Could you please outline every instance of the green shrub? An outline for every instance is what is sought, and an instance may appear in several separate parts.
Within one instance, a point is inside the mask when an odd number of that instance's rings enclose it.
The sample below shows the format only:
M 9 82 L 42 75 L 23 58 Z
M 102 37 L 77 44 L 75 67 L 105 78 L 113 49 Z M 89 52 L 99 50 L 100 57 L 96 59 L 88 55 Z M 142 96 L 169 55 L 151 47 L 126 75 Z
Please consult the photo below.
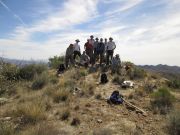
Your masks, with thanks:
M 174 135 L 179 135 L 180 133 L 180 111 L 178 110 L 179 111 L 175 111 L 171 113 L 168 119 L 168 123 L 167 127 L 168 127 L 169 134 Z
M 31 88 L 34 90 L 41 89 L 45 86 L 48 82 L 47 74 L 45 73 L 41 75 L 37 77 L 36 77 L 32 84 Z
M 18 80 L 19 77 L 18 76 L 19 68 L 15 65 L 7 63 L 2 64 L 4 65 L 0 65 L 2 66 L 2 70 L 1 70 L 0 74 L 5 77 L 6 80 L 10 80 L 10 81 L 14 80 Z
M 6 80 L 5 77 L 0 75 L 0 96 L 4 94 L 12 95 L 10 94 L 15 93 L 15 81 L 10 80 Z
M 177 78 L 172 80 L 168 83 L 168 86 L 172 88 L 179 89 L 180 87 L 180 79 Z
M 128 74 L 130 78 L 130 79 L 134 80 L 135 79 L 143 79 L 146 75 L 146 74 L 145 70 L 137 67 L 133 67 L 135 68 L 128 73 Z
M 174 98 L 173 94 L 172 96 L 171 94 L 167 88 L 160 88 L 158 91 L 153 93 L 152 96 L 153 100 L 151 101 L 152 109 L 156 111 L 160 111 L 161 114 L 166 114 L 172 106 L 173 104 Z
M 39 75 L 43 73 L 43 72 L 47 70 L 47 66 L 44 64 L 30 64 L 32 65 L 27 65 L 23 67 L 22 66 L 19 70 L 19 77 L 22 79 L 28 80 L 32 80 L 35 76 L 35 75 Z
M 49 58 L 49 66 L 52 68 L 56 69 L 60 66 L 59 65 L 64 63 L 64 61 L 65 57 L 63 56 L 55 56 L 51 58 Z

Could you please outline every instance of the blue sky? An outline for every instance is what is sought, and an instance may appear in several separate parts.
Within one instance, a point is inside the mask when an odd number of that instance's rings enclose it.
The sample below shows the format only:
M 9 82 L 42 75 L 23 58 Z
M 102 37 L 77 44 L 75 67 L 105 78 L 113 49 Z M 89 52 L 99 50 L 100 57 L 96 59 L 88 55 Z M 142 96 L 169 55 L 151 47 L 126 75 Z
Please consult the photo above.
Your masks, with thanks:
M 127 61 L 131 61 L 137 64 L 159 64 L 180 65 L 180 0 L 104 0 L 0 0 L 0 56 L 11 58 L 24 59 L 38 59 L 45 60 L 52 56 L 64 54 L 67 47 L 70 43 L 74 43 L 74 39 L 80 39 L 81 50 L 83 50 L 83 46 L 86 40 L 92 34 L 96 37 L 103 37 L 103 38 L 112 36 L 117 45 L 116 53 L 120 54 L 122 60 Z

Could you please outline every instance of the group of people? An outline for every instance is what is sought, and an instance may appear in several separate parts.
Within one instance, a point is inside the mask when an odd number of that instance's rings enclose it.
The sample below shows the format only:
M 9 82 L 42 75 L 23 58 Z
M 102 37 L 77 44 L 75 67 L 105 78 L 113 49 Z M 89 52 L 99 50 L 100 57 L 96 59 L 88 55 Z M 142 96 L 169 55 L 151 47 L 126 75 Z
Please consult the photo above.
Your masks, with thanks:
M 120 65 L 121 63 L 120 58 L 118 54 L 114 57 L 113 58 L 114 52 L 115 48 L 116 50 L 116 45 L 112 37 L 109 38 L 109 42 L 106 37 L 103 42 L 103 38 L 95 38 L 95 40 L 93 35 L 90 36 L 90 37 L 84 45 L 84 50 L 82 54 L 81 53 L 81 49 L 79 44 L 80 40 L 78 39 L 76 39 L 74 44 L 70 44 L 66 51 L 65 60 L 65 64 L 67 69 L 70 64 L 73 65 L 77 64 L 76 60 L 77 56 L 79 56 L 80 60 L 78 63 L 79 65 L 87 67 L 88 67 L 90 63 L 93 66 L 99 60 L 100 60 L 99 65 L 100 63 L 100 67 L 104 62 L 107 66 L 108 65 L 111 63 L 111 65 Z

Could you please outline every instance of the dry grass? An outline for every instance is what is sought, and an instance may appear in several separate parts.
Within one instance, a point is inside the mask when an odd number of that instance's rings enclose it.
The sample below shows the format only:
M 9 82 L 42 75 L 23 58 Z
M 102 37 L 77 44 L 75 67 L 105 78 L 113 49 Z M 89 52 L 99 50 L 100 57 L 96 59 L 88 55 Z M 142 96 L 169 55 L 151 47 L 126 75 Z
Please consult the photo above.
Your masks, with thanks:
M 70 116 L 70 110 L 68 109 L 64 109 L 61 115 L 61 120 L 68 120 L 68 119 Z
M 44 122 L 45 123 L 41 123 L 39 124 L 34 127 L 29 127 L 29 129 L 26 129 L 28 130 L 22 132 L 21 135 L 66 135 L 62 133 L 64 132 L 57 131 L 59 130 L 55 128 L 52 124 L 48 124 Z
M 52 94 L 53 101 L 56 103 L 60 103 L 62 100 L 63 102 L 67 101 L 70 95 L 70 92 L 68 90 L 64 89 L 56 91 Z
M 15 131 L 13 127 L 11 126 L 13 125 L 8 124 L 10 123 L 2 122 L 0 120 L 0 135 L 15 135 Z
M 16 107 L 16 109 L 13 114 L 16 117 L 21 117 L 21 122 L 24 124 L 34 124 L 42 120 L 45 120 L 46 118 L 46 111 L 45 113 L 46 107 L 42 102 L 38 101 L 37 102 L 33 101 L 35 102 L 30 102 L 21 104 Z

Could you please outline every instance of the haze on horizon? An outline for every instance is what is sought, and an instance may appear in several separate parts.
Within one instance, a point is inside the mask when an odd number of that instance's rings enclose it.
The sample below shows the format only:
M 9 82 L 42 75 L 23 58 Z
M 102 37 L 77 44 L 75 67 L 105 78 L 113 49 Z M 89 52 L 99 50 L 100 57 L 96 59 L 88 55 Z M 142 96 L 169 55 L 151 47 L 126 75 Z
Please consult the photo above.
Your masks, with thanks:
M 30 0 L 32 1 L 18 0 L 14 1 L 10 0 L 0 0 L 0 55 L 8 58 L 23 59 L 42 59 L 44 60 L 55 55 L 59 55 L 63 54 L 70 43 L 74 43 L 74 39 L 80 39 L 81 50 L 83 50 L 85 41 L 93 34 L 96 37 L 105 38 L 113 37 L 117 46 L 116 53 L 120 54 L 122 60 L 131 61 L 136 64 L 146 65 L 145 64 L 152 65 L 161 64 L 176 65 L 180 66 L 180 0 L 103 0 Z

